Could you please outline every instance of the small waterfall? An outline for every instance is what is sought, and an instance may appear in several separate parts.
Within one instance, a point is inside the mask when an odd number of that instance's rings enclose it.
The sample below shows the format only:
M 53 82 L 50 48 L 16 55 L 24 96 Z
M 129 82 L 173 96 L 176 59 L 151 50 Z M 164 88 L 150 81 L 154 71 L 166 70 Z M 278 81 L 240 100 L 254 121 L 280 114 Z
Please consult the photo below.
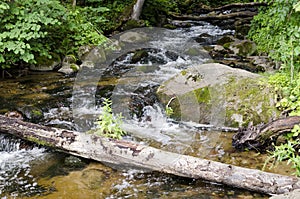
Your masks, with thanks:
M 145 1 L 146 0 L 137 0 L 133 8 L 133 11 L 131 17 L 133 20 L 139 20 L 139 18 L 141 14 L 143 5 Z
M 21 146 L 23 145 L 22 140 L 14 138 L 8 135 L 0 134 L 0 197 L 8 194 L 15 197 L 22 193 L 26 193 L 27 195 L 39 193 L 40 189 L 37 183 L 35 178 L 31 174 L 31 167 L 30 163 L 34 160 L 43 159 L 45 154 L 44 149 L 38 148 L 25 149 Z

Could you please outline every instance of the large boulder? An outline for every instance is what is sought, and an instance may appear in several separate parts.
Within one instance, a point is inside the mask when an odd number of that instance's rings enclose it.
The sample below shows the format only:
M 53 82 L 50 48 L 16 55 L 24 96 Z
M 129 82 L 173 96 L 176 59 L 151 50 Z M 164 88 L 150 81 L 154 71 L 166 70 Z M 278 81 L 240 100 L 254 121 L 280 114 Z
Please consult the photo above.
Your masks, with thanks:
M 183 71 L 179 74 L 170 79 L 162 84 L 158 90 L 158 95 L 163 104 L 168 104 L 173 109 L 174 113 L 173 117 L 187 121 L 191 121 L 208 124 L 219 125 L 223 125 L 235 127 L 247 126 L 251 121 L 254 125 L 263 122 L 267 122 L 271 119 L 276 117 L 279 113 L 275 107 L 274 94 L 262 76 L 239 69 L 235 69 L 225 65 L 214 63 L 209 63 L 196 66 Z

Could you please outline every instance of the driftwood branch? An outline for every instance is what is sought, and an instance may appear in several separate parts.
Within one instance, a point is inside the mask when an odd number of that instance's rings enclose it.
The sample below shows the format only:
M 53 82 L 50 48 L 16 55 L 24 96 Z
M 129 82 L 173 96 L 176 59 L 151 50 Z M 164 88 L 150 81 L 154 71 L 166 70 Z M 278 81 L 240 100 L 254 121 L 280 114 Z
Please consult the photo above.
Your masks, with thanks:
M 210 9 L 212 10 L 210 11 L 215 11 L 226 10 L 234 8 L 247 8 L 252 7 L 267 6 L 267 3 L 261 2 L 251 2 L 249 3 L 237 3 L 229 4 L 219 7 Z
M 214 182 L 221 183 L 232 186 L 269 194 L 279 194 L 300 188 L 300 182 L 298 178 L 259 171 L 260 170 L 249 169 L 221 163 L 213 161 L 174 153 L 169 152 L 127 141 L 109 139 L 72 131 L 43 126 L 36 124 L 29 123 L 16 119 L 0 116 L 0 132 L 8 133 L 24 139 L 38 142 L 61 150 L 67 153 L 86 158 L 102 162 L 127 166 L 138 167 L 144 169 L 148 169 L 171 174 L 198 179 L 203 179 Z
M 171 16 L 173 19 L 180 20 L 186 20 L 203 21 L 208 21 L 219 20 L 230 19 L 238 17 L 252 17 L 256 15 L 258 13 L 254 12 L 248 11 L 245 11 L 241 12 L 236 12 L 227 14 L 211 15 L 200 16 L 188 15 L 181 15 L 171 14 Z
M 291 132 L 291 131 L 296 124 L 300 124 L 300 116 L 292 116 L 294 117 L 281 118 L 273 121 L 267 124 L 263 124 L 255 126 L 249 126 L 248 128 L 240 129 L 238 133 L 233 136 L 233 140 L 232 144 L 235 148 L 240 149 L 249 148 L 247 149 L 252 149 L 263 150 L 271 144 L 271 142 L 274 142 L 280 135 Z

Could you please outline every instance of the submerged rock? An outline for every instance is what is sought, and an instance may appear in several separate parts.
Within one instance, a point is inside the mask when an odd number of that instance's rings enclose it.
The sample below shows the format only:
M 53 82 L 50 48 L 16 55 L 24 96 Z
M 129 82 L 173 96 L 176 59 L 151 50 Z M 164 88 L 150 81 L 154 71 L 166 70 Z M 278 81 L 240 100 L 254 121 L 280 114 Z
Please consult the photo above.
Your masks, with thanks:
M 158 90 L 158 95 L 163 104 L 167 104 L 171 98 L 175 96 L 177 100 L 173 100 L 170 105 L 174 111 L 174 117 L 178 119 L 180 118 L 185 121 L 192 121 L 202 123 L 207 123 L 215 125 L 224 125 L 233 127 L 246 126 L 251 122 L 255 124 L 266 122 L 275 117 L 280 113 L 275 108 L 274 96 L 272 91 L 262 76 L 239 69 L 235 69 L 225 65 L 213 63 L 196 66 L 188 69 L 175 76 L 162 84 Z

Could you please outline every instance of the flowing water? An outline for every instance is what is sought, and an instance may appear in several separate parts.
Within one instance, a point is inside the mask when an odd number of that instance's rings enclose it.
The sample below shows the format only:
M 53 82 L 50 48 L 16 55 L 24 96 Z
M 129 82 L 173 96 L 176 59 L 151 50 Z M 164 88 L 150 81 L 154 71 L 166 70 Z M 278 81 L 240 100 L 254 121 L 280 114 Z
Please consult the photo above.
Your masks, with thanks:
M 80 131 L 84 131 L 95 127 L 94 121 L 101 112 L 101 103 L 104 97 L 110 97 L 113 102 L 114 113 L 124 113 L 124 123 L 123 128 L 130 134 L 124 138 L 181 154 L 187 154 L 251 168 L 262 168 L 265 156 L 251 152 L 235 152 L 230 145 L 232 133 L 224 132 L 205 131 L 195 127 L 196 123 L 185 121 L 184 117 L 179 121 L 175 121 L 166 116 L 164 109 L 155 95 L 155 91 L 160 84 L 185 69 L 204 62 L 210 59 L 207 53 L 192 39 L 203 33 L 211 34 L 213 40 L 224 34 L 231 34 L 231 30 L 221 30 L 217 27 L 206 23 L 198 23 L 189 28 L 178 29 L 173 31 L 159 29 L 143 30 L 147 34 L 151 33 L 151 38 L 140 46 L 130 46 L 126 52 L 119 52 L 117 60 L 108 67 L 96 66 L 91 73 L 82 73 L 75 77 L 65 77 L 56 73 L 41 74 L 37 73 L 14 80 L 1 80 L 0 86 L 2 90 L 0 108 L 1 113 L 14 110 L 25 111 L 33 107 L 43 112 L 43 117 L 37 121 L 42 124 Z M 31 145 L 25 142 L 7 135 L 0 135 L 0 197 L 5 198 L 246 198 L 266 198 L 266 196 L 213 183 L 197 180 L 183 178 L 159 173 L 125 168 L 120 165 L 104 165 L 87 160 L 80 159 L 41 147 Z M 131 49 L 145 49 L 148 55 L 133 63 L 134 53 Z M 271 171 L 286 174 L 288 169 L 275 170 Z M 96 74 L 97 78 L 93 80 Z

